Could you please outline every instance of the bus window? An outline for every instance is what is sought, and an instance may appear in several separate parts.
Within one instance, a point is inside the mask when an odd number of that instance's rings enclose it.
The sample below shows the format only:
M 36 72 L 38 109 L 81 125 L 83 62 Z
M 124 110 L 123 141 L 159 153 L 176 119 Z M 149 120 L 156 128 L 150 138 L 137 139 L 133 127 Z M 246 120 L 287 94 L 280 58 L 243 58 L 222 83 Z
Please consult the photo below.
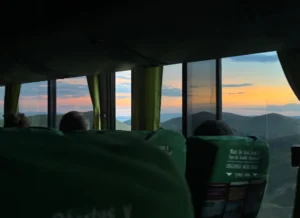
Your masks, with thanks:
M 269 217 L 284 218 L 291 217 L 292 214 L 296 180 L 296 168 L 291 168 L 290 151 L 290 146 L 294 144 L 299 144 L 300 121 L 299 117 L 300 105 L 297 99 L 287 81 L 278 59 L 276 52 L 265 53 L 241 56 L 226 58 L 222 60 L 223 102 L 223 120 L 229 124 L 234 130 L 236 134 L 245 136 L 254 135 L 266 140 L 270 147 L 270 158 L 269 179 L 263 204 L 260 211 L 259 218 Z
M 116 111 L 116 130 L 126 130 L 130 131 L 131 129 L 131 71 L 121 71 L 115 73 L 116 83 L 115 87 L 116 87 L 115 91 Z
M 37 126 L 46 127 L 48 126 L 47 119 L 47 104 L 48 99 L 47 88 L 47 81 L 43 81 L 39 82 L 27 83 L 22 84 L 19 99 L 19 111 L 27 116 L 30 122 L 31 126 Z
M 93 122 L 93 108 L 90 96 L 86 78 L 85 76 L 81 77 L 76 77 L 61 79 L 57 79 L 57 117 L 56 124 L 58 128 L 61 119 L 64 114 L 70 111 L 77 111 L 82 112 L 87 119 L 91 129 Z
M 187 93 L 188 97 L 187 102 L 187 136 L 192 136 L 196 127 L 206 120 L 212 120 L 216 119 L 216 60 L 207 60 L 203 61 L 193 62 L 187 63 Z
M 4 108 L 4 99 L 5 89 L 3 85 L 1 88 L 0 86 L 0 127 L 3 127 L 4 122 L 3 118 L 4 112 L 3 114 Z
M 176 64 L 172 65 L 163 66 L 162 96 L 161 97 L 161 111 L 160 118 L 161 126 L 166 129 L 169 129 L 177 131 L 182 132 L 182 118 L 181 120 L 182 114 L 182 64 Z

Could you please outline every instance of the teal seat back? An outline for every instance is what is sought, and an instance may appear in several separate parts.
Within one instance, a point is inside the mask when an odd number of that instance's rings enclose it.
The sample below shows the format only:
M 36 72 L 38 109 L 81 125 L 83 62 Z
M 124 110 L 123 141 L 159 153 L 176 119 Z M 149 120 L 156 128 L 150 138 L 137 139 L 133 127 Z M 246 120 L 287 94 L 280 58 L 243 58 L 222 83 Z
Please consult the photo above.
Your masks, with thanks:
M 174 161 L 180 172 L 183 176 L 185 174 L 186 164 L 186 140 L 184 136 L 180 133 L 171 130 L 161 129 L 156 130 L 158 131 L 150 132 L 146 138 L 147 141 L 157 146 L 162 150 L 169 154 Z
M 263 141 L 254 137 L 222 136 L 204 136 L 202 137 L 192 137 L 187 139 L 187 162 L 186 177 L 192 194 L 195 213 L 197 217 L 220 217 L 233 218 L 237 217 L 250 218 L 256 218 L 263 198 L 267 181 L 269 162 L 269 146 Z
M 2 141 L 2 142 L 9 143 L 18 143 L 21 141 L 32 140 L 33 138 L 39 141 L 45 141 L 47 140 L 52 141 L 53 137 L 55 138 L 56 136 L 63 137 L 63 133 L 57 130 L 44 128 L 0 128 L 0 137 Z
M 130 141 L 134 141 L 138 140 L 141 141 L 145 139 L 149 133 L 148 131 L 133 131 L 115 130 L 108 130 L 104 131 L 102 131 L 100 132 L 106 135 L 106 136 L 115 137 L 113 138 L 118 138 L 120 140 Z
M 142 141 L 146 141 L 162 150 L 171 156 L 178 168 L 181 174 L 184 175 L 186 166 L 186 141 L 184 136 L 180 133 L 174 131 L 162 129 L 158 129 L 157 131 L 124 131 L 120 130 L 112 131 L 99 131 L 97 135 L 103 135 L 120 140 L 120 141 L 127 142 L 132 144 L 138 142 L 143 144 Z M 95 131 L 90 131 L 90 133 L 95 134 Z
M 2 210 L 2 216 L 14 218 L 25 217 L 37 218 L 44 217 L 58 218 L 85 217 L 153 218 L 182 217 L 193 218 L 193 214 L 189 191 L 185 181 L 179 174 L 173 162 L 168 155 L 149 145 L 137 145 L 146 151 L 134 154 L 135 158 L 131 158 L 118 152 L 114 153 L 114 149 L 108 149 L 109 145 L 103 142 L 99 147 L 99 141 L 93 138 L 84 142 L 84 138 L 90 138 L 89 134 L 83 134 L 79 137 L 52 135 L 52 140 L 41 140 L 38 134 L 45 136 L 46 134 L 27 131 L 27 136 L 21 131 L 15 131 L 13 135 L 12 132 L 4 135 L 7 143 L 0 143 L 0 160 L 3 173 L 0 182 L 0 193 L 5 202 L 5 206 Z M 150 156 L 160 157 L 165 164 L 165 168 L 161 168 L 149 161 L 143 160 Z M 123 150 L 130 149 L 131 144 L 122 144 Z M 13 140 L 12 137 L 22 137 L 27 140 Z M 111 145 L 118 146 L 116 140 Z
M 124 156 L 131 159 L 135 159 L 137 158 L 141 161 L 148 162 L 166 170 L 173 169 L 172 174 L 178 175 L 182 175 L 177 168 L 174 169 L 168 165 L 170 164 L 168 161 L 170 157 L 166 158 L 167 154 L 151 144 L 146 141 L 136 138 L 129 134 L 128 135 L 124 134 L 123 137 L 117 137 L 112 130 L 110 133 L 112 134 L 104 134 L 107 132 L 101 131 L 95 132 L 89 131 L 87 132 L 83 131 L 79 131 L 64 135 L 71 140 L 75 140 L 77 144 L 78 143 L 90 143 L 94 146 L 99 147 L 115 155 Z M 147 153 L 156 155 L 146 155 Z

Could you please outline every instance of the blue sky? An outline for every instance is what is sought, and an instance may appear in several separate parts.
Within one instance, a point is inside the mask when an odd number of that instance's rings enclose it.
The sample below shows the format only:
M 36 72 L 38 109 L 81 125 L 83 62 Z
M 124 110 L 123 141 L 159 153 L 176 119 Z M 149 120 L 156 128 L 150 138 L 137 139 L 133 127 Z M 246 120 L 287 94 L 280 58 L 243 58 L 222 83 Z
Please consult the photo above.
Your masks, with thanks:
M 300 106 L 297 99 L 291 90 L 287 82 L 275 52 L 266 53 L 226 58 L 222 59 L 223 101 L 223 110 L 229 112 L 246 115 L 256 115 L 273 112 L 294 116 L 295 115 L 300 115 Z M 92 109 L 87 85 L 85 77 L 58 80 L 57 85 L 57 98 L 58 96 L 57 108 L 58 112 L 63 113 L 72 110 L 87 111 Z M 181 64 L 164 66 L 164 71 L 162 93 L 162 113 L 181 113 L 181 81 Z M 43 112 L 47 111 L 47 82 L 39 82 L 37 83 L 22 84 L 20 103 L 20 111 Z M 204 72 L 209 72 L 209 62 L 192 63 L 195 79 L 193 82 L 200 87 L 193 91 L 195 106 L 195 112 L 203 110 L 203 106 L 205 102 L 211 101 L 211 94 L 214 94 L 209 82 L 212 78 L 209 74 Z M 130 71 L 116 72 L 116 94 L 117 116 L 130 116 L 131 92 L 131 76 Z M 4 88 L 0 86 L 0 114 L 3 109 Z M 202 89 L 196 80 L 201 81 Z M 204 92 L 207 96 L 198 97 Z M 202 76 L 207 74 L 207 78 Z

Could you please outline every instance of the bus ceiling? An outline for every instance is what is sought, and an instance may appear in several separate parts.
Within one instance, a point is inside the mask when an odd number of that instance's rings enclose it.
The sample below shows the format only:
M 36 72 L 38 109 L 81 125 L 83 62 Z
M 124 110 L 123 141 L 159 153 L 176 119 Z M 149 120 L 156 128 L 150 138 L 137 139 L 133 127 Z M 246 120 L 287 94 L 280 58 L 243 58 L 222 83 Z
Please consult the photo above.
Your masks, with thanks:
M 162 1 L 158 4 L 152 2 L 130 3 L 102 3 L 98 5 L 72 2 L 67 4 L 62 2 L 58 5 L 51 1 L 36 2 L 30 5 L 30 1 L 16 3 L 11 1 L 1 8 L 0 14 L 2 31 L 0 45 L 0 86 L 12 81 L 25 82 L 86 75 L 98 72 L 128 70 L 134 65 L 161 65 L 204 60 L 220 57 L 224 57 L 277 50 L 285 48 L 300 48 L 299 38 L 300 32 L 300 8 L 293 5 L 294 1 L 274 2 L 270 5 L 264 5 L 255 1 L 245 2 L 234 0 L 219 2 L 206 2 L 197 6 L 192 2 L 186 1 L 177 3 L 173 1 Z

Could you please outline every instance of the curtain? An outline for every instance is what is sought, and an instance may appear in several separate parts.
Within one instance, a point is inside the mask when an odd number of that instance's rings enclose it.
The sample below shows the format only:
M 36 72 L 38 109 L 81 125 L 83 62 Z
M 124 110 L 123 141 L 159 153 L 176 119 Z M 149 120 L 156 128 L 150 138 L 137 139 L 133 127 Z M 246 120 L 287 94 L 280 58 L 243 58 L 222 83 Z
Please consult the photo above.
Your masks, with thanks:
M 286 77 L 292 89 L 299 100 L 300 100 L 300 72 L 299 68 L 300 54 L 300 50 L 294 49 L 287 49 L 283 50 L 277 51 L 278 57 Z
M 6 86 L 5 87 L 4 107 L 4 115 L 6 115 L 12 113 L 14 114 L 18 112 L 18 108 L 19 98 L 21 88 L 21 84 L 10 84 Z
M 99 87 L 98 74 L 95 74 L 87 76 L 87 81 L 89 89 L 90 95 L 92 101 L 93 107 L 93 128 L 96 129 L 100 130 L 101 128 L 100 108 L 100 100 Z
M 162 82 L 163 66 L 159 66 L 157 67 L 147 67 L 149 68 L 141 67 L 137 67 L 132 70 L 132 106 L 132 130 L 145 130 L 152 131 L 158 129 L 160 126 L 161 94 Z

